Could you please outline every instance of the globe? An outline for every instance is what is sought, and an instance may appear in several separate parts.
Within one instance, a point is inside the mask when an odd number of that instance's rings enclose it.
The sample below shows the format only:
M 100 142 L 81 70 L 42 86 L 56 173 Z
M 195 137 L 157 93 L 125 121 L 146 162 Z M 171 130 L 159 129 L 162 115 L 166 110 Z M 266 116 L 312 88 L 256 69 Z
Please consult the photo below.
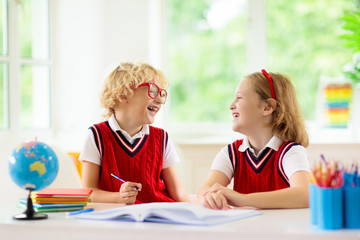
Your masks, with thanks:
M 58 159 L 54 151 L 46 144 L 41 142 L 35 141 L 31 141 L 22 143 L 15 148 L 10 155 L 8 160 L 9 172 L 12 179 L 15 184 L 24 189 L 29 190 L 40 190 L 50 185 L 55 179 L 58 173 Z

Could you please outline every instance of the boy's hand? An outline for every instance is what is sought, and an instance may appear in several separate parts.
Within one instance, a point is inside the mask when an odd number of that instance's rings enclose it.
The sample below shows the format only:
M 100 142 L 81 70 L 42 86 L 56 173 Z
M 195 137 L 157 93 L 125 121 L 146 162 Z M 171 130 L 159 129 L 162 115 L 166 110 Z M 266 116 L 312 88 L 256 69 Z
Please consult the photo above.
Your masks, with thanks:
M 134 204 L 136 200 L 137 195 L 139 190 L 141 190 L 142 186 L 140 183 L 128 182 L 126 182 L 121 185 L 119 193 L 120 193 L 120 197 L 123 203 L 126 204 Z

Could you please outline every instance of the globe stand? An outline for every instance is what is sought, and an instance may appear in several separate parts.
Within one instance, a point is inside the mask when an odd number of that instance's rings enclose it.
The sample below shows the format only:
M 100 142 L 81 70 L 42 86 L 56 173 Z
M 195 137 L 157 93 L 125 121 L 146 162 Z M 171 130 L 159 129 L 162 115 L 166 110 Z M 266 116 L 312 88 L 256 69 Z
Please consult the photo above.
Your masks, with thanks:
M 31 196 L 31 189 L 29 189 L 29 194 L 27 200 L 27 208 L 23 213 L 13 216 L 13 219 L 18 220 L 34 220 L 47 219 L 47 214 L 40 213 L 36 213 L 33 207 L 33 204 Z

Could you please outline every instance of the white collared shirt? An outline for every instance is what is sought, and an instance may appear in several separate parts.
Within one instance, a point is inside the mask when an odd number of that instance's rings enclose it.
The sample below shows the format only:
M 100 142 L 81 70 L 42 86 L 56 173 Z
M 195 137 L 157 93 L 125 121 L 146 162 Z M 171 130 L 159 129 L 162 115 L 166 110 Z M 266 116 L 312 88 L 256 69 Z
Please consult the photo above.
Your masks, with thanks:
M 121 129 L 116 120 L 114 114 L 108 119 L 108 120 L 110 127 L 114 132 L 119 131 L 121 132 L 128 142 L 129 141 L 132 145 L 136 139 L 140 138 L 144 135 L 148 135 L 149 133 L 149 125 L 145 124 L 146 125 L 143 125 L 142 129 L 132 137 L 128 134 L 125 130 Z
M 89 128 L 88 134 L 85 139 L 83 147 L 79 157 L 79 161 L 88 161 L 98 165 L 101 165 L 100 153 L 96 145 L 93 133 Z M 120 128 L 113 114 L 108 120 L 110 128 L 114 131 L 120 131 L 126 139 L 128 141 L 133 144 L 135 140 L 149 134 L 149 125 L 143 125 L 142 129 L 132 137 L 124 130 Z M 163 164 L 162 169 L 164 169 L 174 165 L 175 164 L 180 161 L 178 156 L 172 143 L 168 140 L 167 146 L 166 146 L 163 158 Z
M 284 171 L 286 175 L 289 179 L 295 172 L 300 171 L 305 171 L 310 172 L 310 168 L 306 150 L 303 146 L 299 145 L 295 145 L 290 148 L 286 153 L 283 158 L 283 165 Z M 228 146 L 222 148 L 215 158 L 211 166 L 211 170 L 217 170 L 222 172 L 231 180 L 234 176 L 234 170 L 230 160 L 228 150 Z M 259 156 L 267 148 L 271 148 L 277 151 L 281 145 L 284 141 L 280 138 L 274 135 L 267 144 L 261 149 L 257 155 L 255 155 L 255 151 L 250 145 L 247 137 L 245 136 L 242 144 L 238 149 L 238 151 L 243 152 L 249 149 L 255 157 Z

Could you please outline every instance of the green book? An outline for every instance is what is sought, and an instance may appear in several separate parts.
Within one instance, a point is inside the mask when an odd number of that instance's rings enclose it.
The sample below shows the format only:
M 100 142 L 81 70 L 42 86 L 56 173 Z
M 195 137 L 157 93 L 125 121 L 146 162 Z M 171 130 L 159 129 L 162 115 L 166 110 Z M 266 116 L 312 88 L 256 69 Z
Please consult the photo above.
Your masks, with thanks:
M 79 210 L 83 209 L 86 205 L 86 203 L 39 203 L 33 203 L 34 210 L 37 212 L 63 212 Z M 20 199 L 19 203 L 17 205 L 19 208 L 26 209 L 27 203 L 27 199 Z

